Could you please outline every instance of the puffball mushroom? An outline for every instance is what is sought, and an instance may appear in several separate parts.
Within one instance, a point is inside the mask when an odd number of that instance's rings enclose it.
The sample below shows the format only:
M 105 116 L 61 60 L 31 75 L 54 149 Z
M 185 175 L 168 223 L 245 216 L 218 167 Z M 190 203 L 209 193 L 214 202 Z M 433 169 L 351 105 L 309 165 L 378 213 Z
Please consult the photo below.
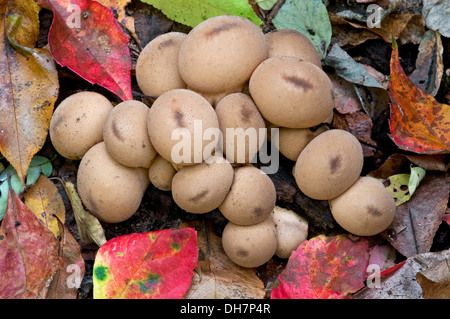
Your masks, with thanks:
M 254 225 L 246 226 L 237 225 L 231 222 L 229 222 L 225 227 L 222 236 L 222 245 L 227 256 L 235 263 L 240 266 L 250 268 L 261 266 L 272 258 L 277 248 L 277 232 L 272 218 L 267 218 L 260 223 Z
M 157 97 L 166 92 L 173 89 L 181 89 L 186 88 L 186 84 L 181 77 L 178 68 L 178 56 L 180 47 L 187 35 L 180 32 L 170 32 L 158 36 L 148 43 L 140 53 L 136 63 L 136 79 L 139 87 L 143 93 L 149 96 Z
M 321 200 L 326 200 L 334 198 L 340 195 L 354 183 L 358 178 L 362 170 L 364 158 L 361 145 L 354 135 L 344 130 L 336 129 L 332 129 L 321 134 L 314 138 L 303 150 L 300 154 L 296 162 L 294 169 L 294 177 L 299 188 L 303 193 L 311 198 Z
M 290 29 L 278 29 L 265 34 L 269 49 L 268 53 L 268 57 L 279 56 L 290 56 L 299 58 L 302 60 L 312 63 L 322 69 L 321 59 L 316 48 L 310 40 L 304 35 L 298 31 Z
M 151 163 L 157 154 L 149 138 L 147 128 L 147 120 L 149 109 L 147 105 L 139 101 L 129 100 L 120 103 L 111 111 L 103 127 L 103 138 L 107 149 L 110 155 L 118 162 L 123 165 L 131 167 L 138 167 L 149 168 Z
M 172 188 L 172 180 L 174 176 L 177 171 L 171 163 L 159 155 L 158 154 L 151 164 L 148 171 L 150 183 L 160 190 L 166 191 L 170 191 Z
M 77 174 L 77 186 L 80 198 L 87 209 L 101 221 L 108 223 L 116 223 L 121 222 L 131 217 L 138 209 L 145 191 L 149 184 L 148 174 L 146 169 L 142 168 L 133 168 L 122 165 L 115 161 L 108 153 L 104 142 L 100 142 L 89 149 L 81 161 L 79 167 Z
M 192 165 L 201 163 L 214 153 L 215 148 L 219 142 L 220 133 L 218 119 L 215 111 L 208 101 L 199 94 L 190 90 L 184 89 L 175 89 L 164 93 L 156 99 L 149 111 L 147 121 L 147 128 L 151 143 L 159 154 L 168 161 L 177 164 L 181 164 L 184 166 Z M 213 134 L 210 136 L 205 136 L 209 133 Z M 217 138 L 214 137 L 216 133 Z
M 278 243 L 275 255 L 281 258 L 289 258 L 292 252 L 296 250 L 301 243 L 307 239 L 308 233 L 308 222 L 303 218 L 294 212 L 290 210 L 276 206 L 272 214 L 272 217 L 276 226 Z
M 373 236 L 385 230 L 393 221 L 396 210 L 396 205 L 393 197 L 380 181 L 374 178 L 366 176 L 362 176 L 349 188 L 345 192 L 333 199 L 329 200 L 330 209 L 333 217 L 340 226 L 352 234 L 360 236 Z
M 278 133 L 279 141 L 279 145 L 278 145 L 280 153 L 292 161 L 296 161 L 301 152 L 306 146 L 310 141 L 320 134 L 329 129 L 325 125 L 317 128 L 318 129 L 313 130 L 310 128 L 302 128 L 298 129 L 284 128 L 279 128 Z
M 223 139 L 221 139 L 221 147 L 224 154 L 231 163 L 246 164 L 251 162 L 263 144 L 266 137 L 265 122 L 251 98 L 247 94 L 241 93 L 233 93 L 226 96 L 217 103 L 215 109 L 219 122 L 219 127 L 223 135 Z
M 251 165 L 234 168 L 234 179 L 229 192 L 219 207 L 220 211 L 224 217 L 233 223 L 239 225 L 253 225 L 261 222 L 270 216 L 275 206 L 276 200 L 276 190 L 274 185 L 269 176 L 259 169 Z
M 300 60 L 299 58 L 283 56 L 275 56 L 265 60 L 256 68 L 251 77 L 249 83 L 249 91 L 252 98 L 262 115 L 269 122 L 283 127 L 294 128 L 303 128 L 312 127 L 322 123 L 329 117 L 333 110 L 334 106 L 334 102 L 332 94 L 332 85 L 330 80 L 325 72 L 314 64 Z
M 229 191 L 233 181 L 234 172 L 230 163 L 222 157 L 215 155 L 206 162 L 197 165 L 181 168 L 175 175 L 172 180 L 172 195 L 174 200 L 178 206 L 188 212 L 198 214 L 206 213 L 215 209 L 223 202 Z
M 228 15 L 223 15 L 210 18 L 200 23 L 191 30 L 180 47 L 178 63 L 180 75 L 190 89 L 207 96 L 223 93 L 222 95 L 240 91 L 249 79 L 255 68 L 267 58 L 268 50 L 265 37 L 261 29 L 249 20 L 238 16 Z
M 73 94 L 64 99 L 56 108 L 51 119 L 49 129 L 49 134 L 52 144 L 57 152 L 64 157 L 68 159 L 78 160 L 82 158 L 87 151 L 94 145 L 104 140 L 102 130 L 104 123 L 113 107 L 112 103 L 104 96 L 95 92 L 85 91 Z

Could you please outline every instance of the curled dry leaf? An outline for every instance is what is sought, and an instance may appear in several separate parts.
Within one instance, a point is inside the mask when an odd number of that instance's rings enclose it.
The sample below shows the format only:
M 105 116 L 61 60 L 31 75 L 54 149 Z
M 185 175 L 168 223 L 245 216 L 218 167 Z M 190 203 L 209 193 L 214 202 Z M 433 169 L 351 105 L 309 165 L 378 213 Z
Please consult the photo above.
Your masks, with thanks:
M 64 185 L 65 190 L 69 198 L 72 208 L 77 226 L 79 235 L 82 242 L 89 243 L 96 243 L 100 248 L 106 241 L 106 240 L 103 228 L 99 220 L 94 216 L 85 210 L 83 206 L 82 202 L 72 182 L 65 182 Z
M 193 227 L 197 230 L 198 238 L 199 258 L 197 270 L 193 277 L 191 285 L 184 298 L 191 299 L 262 299 L 265 295 L 264 284 L 257 276 L 254 269 L 240 267 L 234 263 L 228 258 L 223 249 L 221 239 L 215 232 L 211 223 L 204 223 L 200 221 L 186 223 L 181 225 L 181 227 Z
M 52 57 L 47 50 L 33 48 L 38 39 L 39 29 L 38 7 L 33 0 L 10 0 L 0 2 L 0 50 L 2 57 L 0 61 L 0 71 L 3 76 L 0 79 L 0 152 L 16 170 L 21 181 L 25 184 L 24 180 L 32 157 L 41 149 L 47 137 L 50 120 L 59 89 L 58 76 Z
M 416 274 L 416 277 L 422 289 L 424 299 L 450 299 L 450 258 L 449 258 L 439 262 L 439 263 L 433 266 L 428 268 L 423 271 Z

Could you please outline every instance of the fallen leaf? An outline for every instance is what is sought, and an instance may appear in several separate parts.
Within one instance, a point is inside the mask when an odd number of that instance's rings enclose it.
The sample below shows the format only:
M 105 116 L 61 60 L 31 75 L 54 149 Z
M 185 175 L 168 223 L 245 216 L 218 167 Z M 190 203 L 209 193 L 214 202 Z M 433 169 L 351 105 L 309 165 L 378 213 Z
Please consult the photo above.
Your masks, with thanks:
M 9 196 L 7 210 L 3 221 L 0 228 L 0 272 L 2 275 L 2 280 L 0 280 L 0 299 L 16 299 L 21 298 L 25 299 L 36 298 L 40 299 L 45 298 L 50 284 L 55 273 L 60 269 L 62 261 L 58 255 L 58 242 L 53 233 L 43 224 L 36 217 L 18 197 L 14 192 L 10 191 Z
M 426 24 L 427 27 L 432 30 L 437 31 L 445 37 L 450 38 L 450 27 L 448 19 L 448 15 L 450 11 L 450 3 L 445 0 L 424 0 L 422 13 L 425 18 Z
M 424 299 L 450 299 L 450 257 L 446 259 L 441 261 L 437 264 L 433 266 L 428 268 L 423 271 L 416 274 L 416 277 L 422 289 Z
M 99 248 L 95 259 L 93 271 L 94 299 L 119 299 L 149 299 L 156 298 L 169 299 L 182 298 L 188 289 L 193 276 L 193 270 L 198 262 L 197 236 L 195 230 L 191 228 L 168 229 L 143 233 L 135 233 L 119 236 L 109 240 Z
M 322 59 L 327 55 L 327 51 L 331 41 L 332 29 L 327 10 L 322 1 L 318 0 L 304 1 L 306 0 L 287 0 L 280 9 L 272 22 L 277 29 L 291 29 L 299 31 L 309 39 L 313 43 Z
M 247 18 L 259 26 L 263 23 L 260 18 L 255 14 L 252 7 L 247 0 L 224 1 L 220 0 L 174 0 L 170 1 L 162 0 L 141 0 L 141 1 L 151 5 L 160 10 L 170 19 L 188 26 L 194 27 L 203 21 L 214 16 L 225 15 L 235 15 Z
M 59 234 L 58 238 L 59 246 L 58 255 L 62 261 L 62 266 L 53 277 L 46 296 L 47 299 L 75 299 L 78 295 L 78 289 L 80 286 L 85 273 L 85 263 L 81 253 L 81 249 L 77 242 L 70 232 L 58 218 L 57 219 L 59 228 L 58 232 Z
M 132 64 L 128 44 L 129 39 L 122 30 L 111 11 L 96 1 L 88 0 L 77 0 L 75 4 L 69 4 L 63 0 L 41 0 L 42 4 L 50 7 L 53 12 L 53 19 L 48 38 L 50 50 L 56 62 L 62 66 L 67 67 L 89 82 L 103 87 L 114 93 L 123 100 L 129 100 L 133 99 L 131 88 L 131 74 Z
M 450 106 L 445 104 L 440 104 L 430 95 L 424 93 L 414 85 L 405 73 L 401 66 L 399 61 L 398 46 L 394 43 L 391 59 L 391 79 L 389 89 L 389 93 L 391 100 L 390 108 L 391 116 L 389 123 L 390 133 L 390 137 L 400 149 L 422 154 L 427 154 L 450 153 Z
M 118 22 L 134 35 L 135 35 L 134 17 L 127 15 L 126 11 L 126 7 L 131 3 L 131 0 L 98 0 L 96 1 L 108 8 L 113 12 Z
M 20 181 L 24 184 L 26 175 L 31 159 L 42 147 L 48 134 L 49 125 L 55 102 L 57 98 L 59 88 L 57 71 L 52 58 L 47 50 L 33 48 L 38 39 L 39 29 L 38 7 L 33 0 L 10 0 L 0 2 L 0 52 L 2 52 L 0 62 L 0 70 L 3 75 L 0 80 L 0 151 L 8 161 L 16 169 Z
M 426 270 L 427 269 L 431 269 L 444 260 L 450 260 L 450 250 L 445 250 L 440 252 L 430 252 L 413 255 L 406 259 L 405 262 L 398 264 L 401 266 L 398 268 L 388 276 L 382 276 L 380 279 L 380 283 L 379 287 L 364 288 L 353 296 L 354 299 L 422 299 L 423 297 L 422 289 L 416 278 L 417 274 Z
M 264 283 L 257 276 L 254 269 L 240 267 L 234 263 L 228 258 L 223 249 L 221 239 L 215 232 L 211 223 L 204 223 L 200 221 L 196 221 L 183 224 L 179 227 L 193 227 L 197 230 L 198 238 L 199 258 L 197 270 L 193 277 L 191 285 L 184 298 L 189 299 L 261 299 L 265 296 Z
M 364 283 L 367 277 L 366 271 L 369 259 L 369 254 L 368 241 L 362 237 L 356 240 L 351 239 L 346 235 L 341 235 L 330 237 L 324 235 L 320 235 L 303 242 L 291 256 L 286 267 L 277 279 L 271 294 L 271 298 L 276 299 L 341 299 L 350 297 L 350 294 L 355 292 L 364 287 Z
M 345 130 L 353 134 L 361 143 L 363 151 L 363 155 L 366 157 L 372 156 L 375 153 L 377 144 L 371 137 L 372 132 L 373 124 L 372 120 L 369 115 L 362 111 L 357 111 L 347 114 L 334 114 L 333 120 L 332 124 L 334 128 Z
M 82 202 L 72 182 L 65 182 L 64 185 L 65 190 L 69 198 L 71 204 L 77 227 L 80 238 L 81 241 L 87 243 L 96 243 L 100 248 L 106 241 L 106 240 L 103 228 L 99 220 L 94 216 L 85 210 L 83 206 Z
M 27 206 L 46 227 L 51 230 L 53 234 L 57 237 L 60 235 L 59 230 L 60 232 L 59 220 L 64 224 L 65 218 L 65 210 L 64 203 L 58 189 L 53 182 L 43 175 L 41 175 L 36 182 L 24 195 L 25 203 Z
M 420 185 L 416 190 L 414 196 L 407 202 L 397 207 L 396 213 L 393 221 L 387 230 L 381 233 L 384 238 L 390 242 L 392 246 L 396 248 L 398 252 L 407 257 L 420 253 L 428 252 L 431 247 L 436 232 L 442 221 L 442 217 L 446 211 L 447 204 L 449 199 L 450 179 L 446 173 L 426 175 Z
M 362 109 L 361 104 L 356 93 L 354 89 L 354 84 L 351 83 L 338 76 L 335 72 L 328 75 L 332 83 L 333 88 L 334 104 L 335 109 L 341 114 L 352 113 Z
M 404 203 L 410 200 L 411 197 L 414 193 L 420 182 L 423 178 L 427 172 L 423 168 L 417 167 L 413 167 L 411 164 L 411 170 L 410 174 L 397 174 L 390 176 L 382 182 L 386 185 L 387 184 L 386 188 L 391 194 L 396 202 L 396 206 L 399 206 Z
M 435 96 L 439 89 L 444 70 L 443 55 L 443 47 L 440 35 L 436 31 L 429 30 L 425 34 L 420 44 L 419 49 L 418 56 L 416 60 L 416 67 L 409 77 L 414 84 L 425 93 Z

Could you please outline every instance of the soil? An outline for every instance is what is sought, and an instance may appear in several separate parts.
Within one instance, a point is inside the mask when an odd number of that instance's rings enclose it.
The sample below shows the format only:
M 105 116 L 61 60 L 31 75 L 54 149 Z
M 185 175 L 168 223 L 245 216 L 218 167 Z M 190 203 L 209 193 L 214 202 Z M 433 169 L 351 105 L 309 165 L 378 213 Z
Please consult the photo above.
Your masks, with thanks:
M 226 222 L 218 210 L 201 216 L 187 213 L 175 205 L 170 192 L 161 191 L 151 185 L 147 190 L 138 211 L 129 220 L 116 224 L 102 224 L 107 239 L 130 233 L 150 231 L 169 228 L 176 228 L 184 222 L 199 219 L 213 220 L 219 236 Z M 333 221 L 326 201 L 318 201 L 307 198 L 298 189 L 291 173 L 293 162 L 281 156 L 280 168 L 276 174 L 270 175 L 277 189 L 277 205 L 294 211 L 309 221 L 309 237 L 321 234 L 337 234 L 344 231 Z M 135 18 L 136 33 L 140 40 L 140 44 L 131 39 L 130 46 L 133 64 L 143 46 L 160 34 L 173 31 L 189 32 L 190 28 L 170 20 L 157 10 L 139 1 L 134 1 L 127 7 L 127 13 Z M 389 63 L 391 47 L 381 40 L 371 40 L 348 51 L 356 60 L 368 64 L 384 74 L 389 74 Z M 79 91 L 89 90 L 99 92 L 115 103 L 121 102 L 116 96 L 101 87 L 90 84 L 66 68 L 58 67 L 60 86 L 59 98 L 55 105 L 68 96 Z M 53 162 L 53 176 L 76 184 L 76 177 L 79 161 L 72 161 L 59 156 L 48 139 L 39 154 L 48 158 L 57 157 Z M 97 245 L 80 243 L 86 266 L 86 272 L 79 293 L 79 298 L 92 298 L 92 271 Z M 274 257 L 269 263 L 257 269 L 257 273 L 266 286 L 270 286 L 276 276 L 284 266 L 286 261 Z M 388 130 L 385 117 L 376 130 L 376 139 L 381 152 L 381 160 L 387 158 L 395 148 L 387 136 Z M 417 46 L 411 45 L 400 46 L 400 52 L 402 65 L 408 73 L 414 70 L 417 53 Z M 432 250 L 436 251 L 450 247 L 450 225 L 442 223 L 435 237 Z M 79 238 L 70 203 L 61 183 L 55 182 L 59 188 L 66 207 L 66 225 L 79 242 Z M 41 30 L 38 46 L 43 48 L 47 43 L 47 36 L 52 17 L 52 12 L 44 9 L 40 12 Z M 144 96 L 137 86 L 133 76 L 133 94 L 135 98 L 150 105 L 153 98 Z M 268 21 L 264 31 L 273 29 Z M 270 13 L 264 13 L 267 22 L 270 18 Z M 448 43 L 445 43 L 445 54 L 448 55 Z M 444 100 L 444 94 L 437 99 Z

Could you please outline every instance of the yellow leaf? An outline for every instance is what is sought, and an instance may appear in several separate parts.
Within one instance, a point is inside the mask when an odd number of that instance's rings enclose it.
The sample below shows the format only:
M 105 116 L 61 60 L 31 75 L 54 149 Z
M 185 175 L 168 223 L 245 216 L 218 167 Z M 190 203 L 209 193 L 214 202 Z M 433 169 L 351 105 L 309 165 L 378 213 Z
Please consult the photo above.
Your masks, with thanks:
M 60 228 L 58 223 L 58 219 L 53 216 L 57 216 L 63 224 L 65 220 L 65 210 L 64 203 L 55 184 L 51 182 L 48 178 L 41 174 L 36 182 L 24 195 L 26 205 L 38 218 L 47 228 L 51 230 L 57 238 L 60 234 Z

